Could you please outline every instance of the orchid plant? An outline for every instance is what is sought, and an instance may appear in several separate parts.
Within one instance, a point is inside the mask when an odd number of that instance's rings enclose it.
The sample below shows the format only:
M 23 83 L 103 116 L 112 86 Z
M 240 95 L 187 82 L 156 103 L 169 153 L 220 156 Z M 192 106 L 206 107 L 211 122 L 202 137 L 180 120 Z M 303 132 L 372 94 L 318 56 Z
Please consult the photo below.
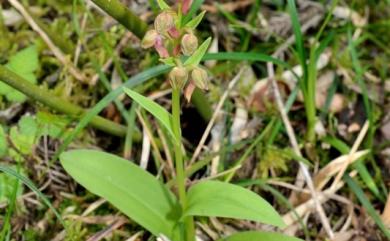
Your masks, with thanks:
M 191 0 L 184 0 L 183 2 L 179 1 L 177 11 L 172 9 L 162 1 L 158 2 L 163 11 L 156 17 L 154 24 L 154 29 L 148 31 L 145 36 L 142 42 L 142 48 L 149 48 L 154 47 L 158 53 L 162 62 L 173 67 L 169 75 L 169 79 L 173 89 L 182 90 L 184 87 L 184 92 L 187 99 L 189 101 L 193 92 L 196 87 L 202 90 L 208 90 L 208 74 L 204 67 L 199 65 L 201 59 L 207 50 L 212 38 L 207 39 L 199 48 L 199 42 L 194 33 L 195 29 L 200 23 L 204 16 L 205 12 L 203 12 L 195 18 L 187 23 L 183 23 L 183 15 L 187 14 L 191 5 Z M 184 62 L 182 57 L 189 57 Z
M 63 153 L 60 158 L 64 168 L 73 178 L 90 191 L 106 199 L 135 222 L 142 226 L 159 240 L 170 241 L 192 241 L 196 239 L 194 217 L 218 217 L 238 219 L 242 219 L 269 224 L 278 227 L 284 227 L 283 221 L 274 208 L 257 194 L 239 186 L 224 182 L 205 180 L 199 180 L 187 190 L 186 185 L 185 161 L 183 157 L 183 148 L 181 132 L 180 111 L 180 100 L 183 92 L 188 101 L 196 88 L 207 90 L 209 77 L 207 71 L 200 63 L 210 44 L 211 38 L 206 39 L 199 47 L 199 41 L 195 34 L 195 30 L 205 15 L 204 11 L 188 22 L 184 22 L 184 17 L 189 11 L 192 1 L 188 0 L 178 1 L 176 5 L 172 7 L 162 0 L 157 0 L 162 12 L 156 17 L 153 29 L 149 30 L 142 41 L 142 47 L 155 49 L 159 55 L 161 62 L 172 67 L 168 76 L 172 89 L 172 112 L 170 113 L 154 101 L 130 89 L 124 88 L 125 93 L 157 119 L 170 135 L 175 154 L 176 184 L 177 195 L 159 180 L 149 173 L 130 161 L 104 152 L 88 150 L 74 150 Z M 275 240 L 298 241 L 298 239 L 275 233 L 263 232 L 244 232 L 220 239 L 230 241 L 270 241 Z

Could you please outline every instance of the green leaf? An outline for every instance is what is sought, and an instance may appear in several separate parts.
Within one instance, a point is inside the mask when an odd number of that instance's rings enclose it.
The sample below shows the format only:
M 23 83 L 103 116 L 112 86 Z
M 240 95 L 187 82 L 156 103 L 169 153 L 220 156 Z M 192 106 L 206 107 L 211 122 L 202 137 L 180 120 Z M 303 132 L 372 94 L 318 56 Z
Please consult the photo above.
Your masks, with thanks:
M 13 90 L 11 91 L 7 94 L 6 95 L 7 100 L 11 102 L 20 103 L 22 103 L 26 101 L 27 99 L 27 97 L 22 93 L 18 91 Z
M 20 51 L 11 57 L 9 61 L 5 66 L 6 67 L 13 72 L 32 83 L 35 84 L 38 82 L 34 73 L 38 68 L 39 66 L 38 53 L 37 49 L 35 45 L 34 45 Z M 20 102 L 18 103 L 24 102 L 27 98 L 25 95 L 4 83 L 0 83 L 0 94 L 5 96 L 9 101 L 14 102 Z
M 249 220 L 273 225 L 279 227 L 284 227 L 285 225 L 279 215 L 270 204 L 255 193 L 239 186 L 227 183 L 216 181 L 203 181 L 190 188 L 188 195 L 188 206 L 184 213 L 184 216 L 196 216 L 219 217 L 241 219 Z
M 36 121 L 38 125 L 39 129 L 38 134 L 36 135 L 40 136 L 47 135 L 54 138 L 65 138 L 68 133 L 67 126 L 71 123 L 71 119 L 69 117 L 65 116 L 55 115 L 48 112 L 45 112 L 41 111 L 36 114 Z
M 161 10 L 166 10 L 170 9 L 169 5 L 163 0 L 157 0 L 157 2 Z
M 197 66 L 200 62 L 207 51 L 211 42 L 212 38 L 210 37 L 195 51 L 193 55 L 186 60 L 184 64 L 186 66 Z
M 35 118 L 31 116 L 23 116 L 19 122 L 18 123 L 19 129 L 21 134 L 35 137 L 37 133 L 38 129 L 38 127 Z
M 0 81 L 0 95 L 7 95 L 9 92 L 13 91 L 13 88 L 10 86 Z
M 202 12 L 197 16 L 186 24 L 186 27 L 193 28 L 191 29 L 196 29 L 198 25 L 199 25 L 203 18 L 206 12 L 207 11 L 204 11 Z
M 61 154 L 60 159 L 63 166 L 68 173 L 80 184 L 93 193 L 105 198 L 121 211 L 152 233 L 157 236 L 163 234 L 173 240 L 177 240 L 175 234 L 175 228 L 179 215 L 179 208 L 177 200 L 173 194 L 161 183 L 153 176 L 136 165 L 129 161 L 107 153 L 87 150 L 75 150 Z
M 38 59 L 38 53 L 37 49 L 35 45 L 33 45 L 22 50 L 17 53 L 10 58 L 8 64 L 10 68 L 18 74 L 23 73 L 29 73 L 33 72 L 37 70 L 39 66 Z
M 293 237 L 287 236 L 280 234 L 276 233 L 264 232 L 260 232 L 253 231 L 249 232 L 244 232 L 235 234 L 226 238 L 223 238 L 218 241 L 301 241 L 303 240 Z
M 18 126 L 13 126 L 10 130 L 10 140 L 11 138 L 13 144 L 17 147 L 18 151 L 19 152 L 23 154 L 28 155 L 32 153 L 34 143 L 37 138 L 38 128 L 37 124 L 34 118 L 30 116 L 23 116 L 20 121 L 19 120 Z
M 142 107 L 152 114 L 154 117 L 158 119 L 169 132 L 171 134 L 174 139 L 175 137 L 172 126 L 172 115 L 161 106 L 152 100 L 142 95 L 141 95 L 134 91 L 128 88 L 123 88 L 124 92 Z

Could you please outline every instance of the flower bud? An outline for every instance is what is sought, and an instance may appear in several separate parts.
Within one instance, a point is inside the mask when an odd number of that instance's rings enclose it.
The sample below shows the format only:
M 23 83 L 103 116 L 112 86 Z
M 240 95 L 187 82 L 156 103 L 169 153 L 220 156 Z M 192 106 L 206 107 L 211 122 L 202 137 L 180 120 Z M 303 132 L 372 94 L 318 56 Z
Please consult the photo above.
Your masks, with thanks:
M 188 79 L 188 72 L 186 68 L 182 67 L 174 67 L 170 73 L 169 76 L 172 86 L 176 87 L 181 89 L 186 83 Z
M 141 44 L 142 48 L 149 48 L 154 46 L 158 37 L 158 34 L 156 30 L 149 30 L 145 35 L 143 39 Z
M 202 90 L 208 90 L 208 75 L 207 71 L 199 67 L 197 67 L 192 71 L 191 76 L 193 82 L 196 86 L 197 87 Z
M 190 33 L 192 34 L 185 34 L 182 39 L 181 43 L 181 47 L 183 54 L 189 56 L 193 54 L 197 49 L 198 47 L 198 41 L 197 37 L 194 34 Z
M 165 11 L 161 13 L 156 17 L 154 25 L 155 26 L 155 30 L 160 34 L 165 34 L 171 29 L 174 27 L 175 27 L 175 22 L 174 13 L 172 12 Z

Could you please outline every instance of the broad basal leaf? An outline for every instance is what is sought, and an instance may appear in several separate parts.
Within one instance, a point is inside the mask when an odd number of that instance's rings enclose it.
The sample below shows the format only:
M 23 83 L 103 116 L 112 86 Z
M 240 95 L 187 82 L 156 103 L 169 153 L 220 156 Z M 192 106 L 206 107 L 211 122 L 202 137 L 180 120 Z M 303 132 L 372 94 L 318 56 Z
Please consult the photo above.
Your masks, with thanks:
M 163 124 L 167 129 L 173 138 L 175 138 L 175 136 L 173 132 L 172 123 L 172 117 L 170 113 L 165 109 L 161 106 L 152 100 L 142 95 L 138 94 L 138 93 L 127 88 L 123 88 L 124 92 L 135 101 L 142 107 L 149 112 Z
M 196 66 L 199 64 L 203 57 L 206 53 L 210 45 L 212 38 L 210 37 L 195 51 L 193 55 L 186 60 L 184 64 L 186 66 Z
M 271 205 L 255 193 L 239 186 L 227 183 L 216 181 L 203 181 L 190 188 L 188 195 L 188 205 L 184 213 L 184 216 L 197 216 L 218 217 L 242 219 L 260 222 L 273 225 L 279 227 L 285 226 L 281 218 Z
M 79 183 L 91 192 L 100 196 L 106 199 L 116 207 L 136 222 L 152 233 L 157 236 L 162 234 L 168 237 L 173 241 L 177 240 L 174 229 L 179 215 L 178 203 L 174 195 L 162 184 L 155 177 L 129 161 L 107 153 L 87 150 L 76 150 L 63 153 L 60 157 L 61 162 L 66 171 Z
M 218 241 L 303 241 L 300 239 L 276 233 L 264 232 L 257 232 L 253 231 L 255 232 L 244 232 L 235 234 L 226 238 L 223 238 Z

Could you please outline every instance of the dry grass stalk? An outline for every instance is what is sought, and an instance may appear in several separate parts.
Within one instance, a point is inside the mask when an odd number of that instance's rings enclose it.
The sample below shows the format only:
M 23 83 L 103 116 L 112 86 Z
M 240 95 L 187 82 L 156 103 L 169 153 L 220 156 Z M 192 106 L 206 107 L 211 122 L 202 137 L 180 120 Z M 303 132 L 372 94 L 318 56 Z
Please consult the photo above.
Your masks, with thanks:
M 350 164 L 353 160 L 353 157 L 355 153 L 356 153 L 362 142 L 368 131 L 369 127 L 369 123 L 370 122 L 366 121 L 354 144 L 349 154 L 347 159 L 346 159 L 334 181 L 332 184 L 331 189 L 332 189 L 336 188 L 337 184 L 341 181 L 342 177 Z
M 303 156 L 299 148 L 297 140 L 294 131 L 290 122 L 287 114 L 285 108 L 280 92 L 279 88 L 276 82 L 275 77 L 273 64 L 270 61 L 267 65 L 269 80 L 271 83 L 278 108 L 280 113 L 288 135 L 291 144 L 296 155 Z M 299 161 L 300 169 L 302 173 L 311 193 L 316 209 L 320 217 L 323 226 L 326 231 L 327 235 L 332 239 L 334 235 L 330 225 L 329 221 L 326 216 L 325 212 L 321 204 L 316 190 L 312 179 L 306 165 L 300 162 Z
M 317 190 L 322 190 L 330 179 L 335 175 L 341 171 L 345 163 L 348 162 L 349 158 L 351 158 L 349 163 L 351 164 L 353 163 L 362 157 L 368 154 L 370 152 L 367 150 L 363 150 L 365 151 L 360 151 L 353 154 L 343 155 L 337 158 L 330 162 L 317 173 L 314 178 L 314 183 Z

